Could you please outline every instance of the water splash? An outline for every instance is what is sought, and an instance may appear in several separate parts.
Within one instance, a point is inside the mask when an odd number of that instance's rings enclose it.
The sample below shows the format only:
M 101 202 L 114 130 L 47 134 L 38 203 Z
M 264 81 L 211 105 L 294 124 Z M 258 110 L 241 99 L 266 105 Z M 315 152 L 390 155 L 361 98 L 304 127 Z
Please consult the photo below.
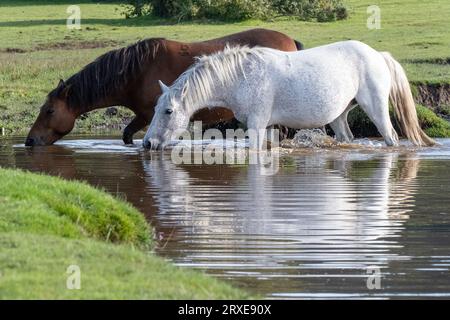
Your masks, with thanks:
M 291 140 L 283 140 L 280 145 L 284 148 L 325 148 L 338 146 L 340 143 L 332 137 L 328 136 L 325 132 L 320 129 L 303 129 L 299 130 Z
M 357 139 L 351 142 L 340 142 L 328 135 L 323 130 L 315 128 L 317 129 L 304 129 L 298 130 L 293 139 L 287 140 L 289 139 L 283 140 L 280 144 L 282 148 L 291 149 L 350 149 L 375 150 L 381 150 L 386 149 L 392 151 L 392 148 L 387 148 L 386 144 L 382 140 L 365 138 Z M 411 143 L 406 140 L 402 140 L 399 147 L 395 147 L 402 150 L 413 147 Z

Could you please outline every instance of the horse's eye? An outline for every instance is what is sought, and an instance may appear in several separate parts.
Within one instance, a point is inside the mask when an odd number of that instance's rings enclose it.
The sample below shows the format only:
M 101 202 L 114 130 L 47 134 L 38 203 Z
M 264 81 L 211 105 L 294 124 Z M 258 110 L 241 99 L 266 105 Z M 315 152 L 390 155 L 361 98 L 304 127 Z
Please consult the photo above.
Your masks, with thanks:
M 168 109 L 164 112 L 169 115 L 173 113 L 173 110 L 172 109 Z
M 46 113 L 50 115 L 51 114 L 53 114 L 55 110 L 53 109 L 48 109 Z

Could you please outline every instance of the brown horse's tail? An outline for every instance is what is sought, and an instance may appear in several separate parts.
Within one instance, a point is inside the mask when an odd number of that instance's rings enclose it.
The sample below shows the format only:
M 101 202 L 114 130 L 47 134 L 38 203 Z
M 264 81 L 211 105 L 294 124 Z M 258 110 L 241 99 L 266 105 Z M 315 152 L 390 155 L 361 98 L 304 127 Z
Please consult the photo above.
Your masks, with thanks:
M 294 40 L 296 46 L 298 51 L 303 50 L 304 50 L 304 46 L 300 41 Z
M 403 67 L 387 52 L 381 52 L 382 55 L 390 71 L 392 81 L 390 95 L 390 99 L 392 104 L 402 132 L 413 144 L 420 146 L 429 146 L 434 145 L 437 143 L 427 135 L 420 127 L 417 114 L 414 100 L 411 91 L 410 85 Z

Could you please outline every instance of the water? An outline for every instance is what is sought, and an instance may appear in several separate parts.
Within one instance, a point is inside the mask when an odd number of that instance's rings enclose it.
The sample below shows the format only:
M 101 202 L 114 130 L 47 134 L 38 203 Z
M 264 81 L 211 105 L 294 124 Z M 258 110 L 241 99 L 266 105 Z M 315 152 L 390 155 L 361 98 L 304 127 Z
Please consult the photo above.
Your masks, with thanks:
M 0 140 L 0 165 L 59 175 L 65 178 L 85 180 L 131 202 L 142 211 L 154 228 L 158 243 L 157 252 L 179 266 L 200 269 L 248 290 L 273 298 L 385 298 L 450 297 L 450 139 L 440 140 L 442 147 L 418 149 L 405 146 L 394 149 L 383 148 L 378 141 L 361 141 L 359 146 L 341 146 L 329 148 L 301 148 L 284 155 L 278 172 L 273 175 L 261 175 L 259 166 L 252 165 L 176 165 L 171 162 L 169 153 L 151 152 L 135 147 L 125 147 L 117 137 L 99 137 L 91 139 L 72 137 L 53 146 L 33 149 L 22 147 L 24 137 Z M 368 276 L 377 270 L 381 272 L 380 289 L 367 289 Z M 371 277 L 368 284 L 377 284 Z

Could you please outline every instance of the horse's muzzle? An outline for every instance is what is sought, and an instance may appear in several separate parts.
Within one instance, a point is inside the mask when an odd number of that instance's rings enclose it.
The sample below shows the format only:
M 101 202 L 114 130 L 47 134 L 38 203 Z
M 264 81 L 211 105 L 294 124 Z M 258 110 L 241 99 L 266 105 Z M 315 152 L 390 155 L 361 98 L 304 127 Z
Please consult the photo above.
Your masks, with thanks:
M 25 146 L 47 146 L 53 144 L 53 141 L 46 141 L 41 137 L 27 137 L 25 141 Z
M 25 146 L 34 146 L 35 144 L 35 139 L 31 138 L 27 138 L 25 141 Z
M 37 138 L 27 137 L 25 141 L 25 146 L 43 146 L 48 145 L 48 144 L 44 142 L 44 140 Z
M 162 145 L 160 141 L 157 139 L 145 139 L 143 143 L 144 148 L 152 150 L 160 150 Z

